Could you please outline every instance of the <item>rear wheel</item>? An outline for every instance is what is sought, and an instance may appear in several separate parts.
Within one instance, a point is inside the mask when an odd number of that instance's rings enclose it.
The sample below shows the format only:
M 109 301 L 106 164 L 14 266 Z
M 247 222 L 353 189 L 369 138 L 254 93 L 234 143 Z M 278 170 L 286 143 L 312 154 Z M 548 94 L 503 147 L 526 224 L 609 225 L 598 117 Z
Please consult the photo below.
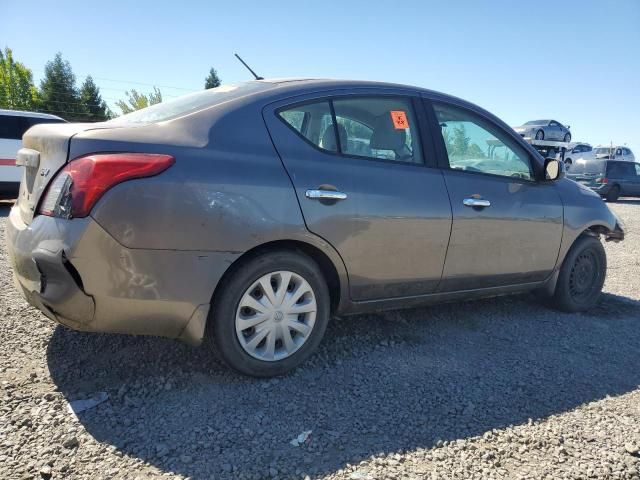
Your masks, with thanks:
M 564 142 L 568 142 L 567 143 L 571 141 L 571 135 L 570 133 L 566 133 L 564 137 Z
M 567 312 L 575 312 L 587 310 L 597 302 L 604 283 L 606 272 L 606 256 L 603 246 L 598 238 L 586 235 L 577 239 L 566 257 L 561 268 L 553 297 L 551 299 L 551 304 L 558 309 Z
M 539 130 L 536 132 L 535 139 L 538 140 L 544 140 L 544 132 L 543 130 Z
M 324 334 L 330 314 L 330 300 L 327 285 L 318 267 L 313 260 L 303 253 L 276 250 L 254 258 L 238 268 L 222 286 L 216 297 L 211 320 L 214 346 L 224 362 L 239 372 L 256 377 L 265 377 L 281 375 L 301 364 L 318 346 Z
M 613 185 L 615 186 L 612 186 L 608 193 L 606 195 L 606 200 L 609 202 L 613 202 L 617 201 L 620 195 L 620 187 L 617 185 Z

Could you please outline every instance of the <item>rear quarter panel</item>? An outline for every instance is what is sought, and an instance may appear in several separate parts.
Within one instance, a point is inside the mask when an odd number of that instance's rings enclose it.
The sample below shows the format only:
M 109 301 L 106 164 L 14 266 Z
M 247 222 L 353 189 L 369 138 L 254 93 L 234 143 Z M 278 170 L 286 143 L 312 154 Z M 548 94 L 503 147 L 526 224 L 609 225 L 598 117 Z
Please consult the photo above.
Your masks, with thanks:
M 107 192 L 92 211 L 92 216 L 119 242 L 128 248 L 226 251 L 243 252 L 262 242 L 303 234 L 306 230 L 293 189 L 270 140 L 258 111 L 252 104 L 237 108 L 220 108 L 212 115 L 195 115 L 162 124 L 90 133 L 75 139 L 72 154 L 77 156 L 88 151 L 137 151 L 172 154 L 176 160 L 175 165 L 159 176 L 122 183 Z
M 175 156 L 176 164 L 158 176 L 125 182 L 114 187 L 101 198 L 90 214 L 118 243 L 129 249 L 172 250 L 187 252 L 204 257 L 210 252 L 225 252 L 234 254 L 231 258 L 267 243 L 282 240 L 293 240 L 312 245 L 326 254 L 338 272 L 344 289 L 347 285 L 347 275 L 339 255 L 325 241 L 309 232 L 306 228 L 292 184 L 271 141 L 261 115 L 262 102 L 244 100 L 230 104 L 225 104 L 175 120 L 152 125 L 85 132 L 76 136 L 71 143 L 70 158 L 76 158 L 87 153 L 122 151 L 169 154 Z M 216 285 L 210 285 L 212 294 Z

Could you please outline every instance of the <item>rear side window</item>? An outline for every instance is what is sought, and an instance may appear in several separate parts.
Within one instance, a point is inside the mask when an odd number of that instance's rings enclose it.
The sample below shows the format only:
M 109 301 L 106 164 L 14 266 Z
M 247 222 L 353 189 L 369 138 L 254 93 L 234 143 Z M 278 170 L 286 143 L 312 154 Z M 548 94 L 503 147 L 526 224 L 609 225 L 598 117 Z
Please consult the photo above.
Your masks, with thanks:
M 608 164 L 607 175 L 614 178 L 623 178 L 628 177 L 635 176 L 635 171 L 633 163 L 611 162 Z
M 28 129 L 37 124 L 48 123 L 63 123 L 64 120 L 52 118 L 47 118 L 31 117 L 8 115 L 0 115 L 0 138 L 9 139 L 21 140 L 23 135 Z
M 318 148 L 332 152 L 337 152 L 338 148 L 335 136 L 335 129 L 333 125 L 330 103 L 327 101 L 310 103 L 279 111 L 278 114 L 285 122 L 307 141 Z
M 23 117 L 10 115 L 0 115 L 0 138 L 5 139 L 11 139 L 20 140 L 28 127 L 25 128 L 25 122 L 23 121 Z
M 410 99 L 394 97 L 354 97 L 352 98 L 339 98 L 289 107 L 279 110 L 278 114 L 287 124 L 312 145 L 324 150 L 349 156 L 412 163 L 422 163 L 422 155 L 418 138 L 418 126 Z
M 337 98 L 333 102 L 340 138 L 342 154 L 413 163 L 422 163 L 422 158 L 419 143 L 417 139 L 418 135 L 417 123 L 410 100 L 405 98 L 387 97 Z

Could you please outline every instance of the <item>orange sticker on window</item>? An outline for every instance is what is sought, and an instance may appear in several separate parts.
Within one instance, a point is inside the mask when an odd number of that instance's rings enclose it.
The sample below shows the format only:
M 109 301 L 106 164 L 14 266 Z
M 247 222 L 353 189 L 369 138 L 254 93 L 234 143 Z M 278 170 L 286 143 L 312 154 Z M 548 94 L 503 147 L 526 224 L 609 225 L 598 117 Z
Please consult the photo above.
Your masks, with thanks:
M 405 129 L 409 128 L 409 123 L 407 117 L 406 112 L 402 111 L 391 111 L 390 113 L 395 130 L 396 129 Z

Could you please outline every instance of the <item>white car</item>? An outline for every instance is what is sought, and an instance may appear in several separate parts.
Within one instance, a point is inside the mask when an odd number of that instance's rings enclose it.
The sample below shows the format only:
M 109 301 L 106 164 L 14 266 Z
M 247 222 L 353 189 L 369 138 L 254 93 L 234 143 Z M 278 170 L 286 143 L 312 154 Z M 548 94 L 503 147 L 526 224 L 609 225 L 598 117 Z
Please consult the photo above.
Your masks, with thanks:
M 572 165 L 575 160 L 582 159 L 591 159 L 595 158 L 592 146 L 587 143 L 577 143 L 569 149 L 567 149 L 564 155 L 564 161 L 566 166 L 569 167 Z M 560 158 L 560 154 L 558 154 L 558 158 Z
M 635 156 L 629 148 L 625 146 L 599 146 L 594 149 L 594 154 L 595 158 L 600 159 L 613 159 L 617 161 L 622 161 L 635 162 Z
M 8 110 L 0 109 L 0 199 L 7 199 L 16 198 L 19 190 L 19 187 L 23 172 L 21 167 L 15 166 L 16 153 L 21 147 L 22 137 L 25 132 L 32 126 L 39 123 L 56 123 L 65 122 L 65 120 L 54 115 L 32 112 Z

